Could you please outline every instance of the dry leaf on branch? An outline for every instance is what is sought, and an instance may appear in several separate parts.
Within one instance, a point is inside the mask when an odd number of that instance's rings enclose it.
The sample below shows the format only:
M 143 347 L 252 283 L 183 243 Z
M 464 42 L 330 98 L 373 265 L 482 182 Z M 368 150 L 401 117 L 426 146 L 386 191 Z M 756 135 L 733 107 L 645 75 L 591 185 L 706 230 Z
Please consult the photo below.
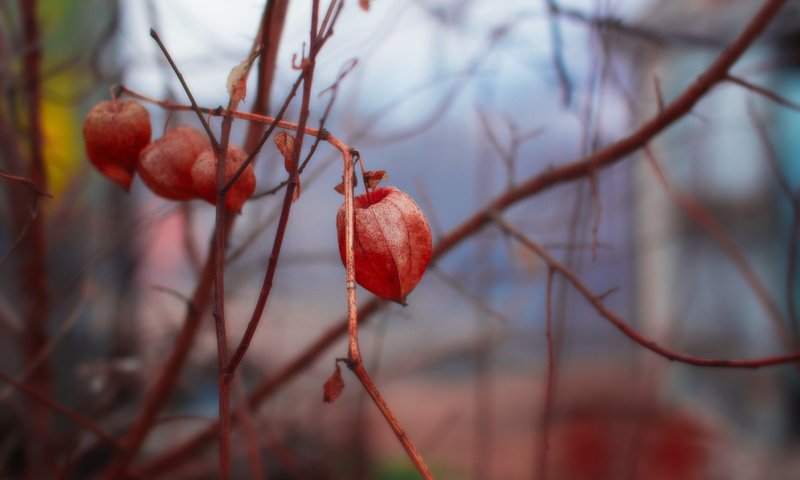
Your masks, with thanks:
M 336 364 L 334 372 L 326 381 L 323 387 L 323 399 L 325 403 L 332 403 L 340 396 L 345 386 L 345 383 L 342 378 L 341 370 L 338 364 Z

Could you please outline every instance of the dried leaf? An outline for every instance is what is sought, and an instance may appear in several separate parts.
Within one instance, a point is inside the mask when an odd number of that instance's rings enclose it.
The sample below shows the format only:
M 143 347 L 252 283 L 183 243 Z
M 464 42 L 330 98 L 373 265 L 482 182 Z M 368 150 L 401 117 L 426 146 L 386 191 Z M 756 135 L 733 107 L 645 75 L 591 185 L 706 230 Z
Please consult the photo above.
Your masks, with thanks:
M 233 104 L 233 106 L 244 100 L 246 96 L 246 85 L 248 74 L 253 63 L 260 52 L 254 52 L 246 59 L 232 69 L 227 80 L 227 90 Z
M 326 381 L 323 388 L 323 399 L 325 403 L 332 403 L 340 396 L 345 386 L 345 383 L 342 378 L 341 369 L 337 363 L 334 372 Z
M 334 187 L 335 191 L 342 195 L 346 194 L 345 193 L 345 191 L 344 180 Z M 356 187 L 358 186 L 358 182 L 357 177 L 354 172 L 353 177 L 353 186 Z
M 368 188 L 373 189 L 377 186 L 380 182 L 388 179 L 388 173 L 384 170 L 371 170 L 364 173 L 364 181 Z
M 274 138 L 274 142 L 284 159 L 284 165 L 287 172 L 291 172 L 291 166 L 294 154 L 294 136 L 285 131 L 279 131 Z
M 365 11 L 369 11 L 370 5 L 370 1 L 368 0 L 359 0 L 359 4 L 361 8 Z

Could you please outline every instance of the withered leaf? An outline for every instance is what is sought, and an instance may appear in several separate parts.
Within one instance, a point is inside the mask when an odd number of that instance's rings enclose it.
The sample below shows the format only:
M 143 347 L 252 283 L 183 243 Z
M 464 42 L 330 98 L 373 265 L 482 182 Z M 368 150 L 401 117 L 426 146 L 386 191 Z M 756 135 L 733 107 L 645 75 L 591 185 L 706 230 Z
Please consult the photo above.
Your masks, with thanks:
M 285 131 L 279 131 L 274 138 L 274 142 L 284 159 L 284 165 L 287 172 L 291 172 L 291 165 L 294 153 L 294 136 Z
M 340 194 L 343 195 L 345 194 L 345 190 L 344 181 L 342 181 L 334 187 L 334 190 Z M 358 182 L 357 177 L 354 172 L 353 177 L 353 186 L 356 187 L 358 186 Z
M 345 383 L 342 378 L 341 370 L 338 364 L 336 364 L 334 372 L 326 381 L 323 388 L 323 399 L 325 403 L 332 403 L 339 397 L 345 387 Z
M 233 106 L 244 100 L 246 96 L 246 84 L 249 71 L 259 53 L 258 51 L 249 55 L 247 59 L 232 68 L 227 80 L 227 90 L 233 104 Z
M 369 170 L 364 173 L 364 181 L 368 188 L 373 189 L 377 186 L 380 182 L 388 179 L 388 173 L 384 170 Z

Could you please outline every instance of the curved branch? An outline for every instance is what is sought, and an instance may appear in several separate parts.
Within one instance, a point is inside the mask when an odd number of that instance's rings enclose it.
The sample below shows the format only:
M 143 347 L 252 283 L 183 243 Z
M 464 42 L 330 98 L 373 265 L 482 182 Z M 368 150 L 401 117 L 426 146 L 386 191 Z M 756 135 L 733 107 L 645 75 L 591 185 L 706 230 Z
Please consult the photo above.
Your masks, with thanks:
M 643 347 L 669 360 L 697 366 L 731 368 L 745 368 L 752 369 L 789 363 L 800 360 L 800 353 L 745 360 L 736 360 L 703 358 L 674 352 L 645 337 L 606 307 L 601 296 L 594 294 L 584 282 L 573 271 L 556 260 L 542 247 L 528 238 L 521 232 L 499 217 L 495 217 L 494 222 L 504 231 L 510 235 L 546 262 L 549 268 L 558 272 L 593 306 L 598 313 L 610 322 L 626 336 Z

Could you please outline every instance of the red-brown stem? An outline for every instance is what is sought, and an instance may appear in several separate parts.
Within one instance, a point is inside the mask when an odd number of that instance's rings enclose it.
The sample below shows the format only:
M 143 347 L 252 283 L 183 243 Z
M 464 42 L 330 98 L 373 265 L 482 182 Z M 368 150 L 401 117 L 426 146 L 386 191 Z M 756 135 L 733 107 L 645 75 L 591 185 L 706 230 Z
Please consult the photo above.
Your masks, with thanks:
M 25 327 L 23 343 L 26 361 L 35 359 L 48 342 L 47 323 L 49 311 L 49 297 L 45 259 L 47 250 L 43 214 L 40 210 L 37 215 L 24 221 L 28 228 L 26 242 L 20 267 L 21 291 L 25 297 L 24 308 Z M 37 16 L 38 4 L 37 0 L 19 0 L 24 43 L 24 54 L 22 71 L 28 121 L 29 169 L 28 177 L 39 190 L 44 190 L 46 182 L 43 153 L 43 140 L 41 120 L 41 78 L 42 46 Z M 48 409 L 38 402 L 29 403 L 32 422 L 32 434 L 28 439 L 26 446 L 28 474 L 35 477 L 44 475 L 44 468 L 51 463 L 45 454 L 50 435 L 50 417 Z M 42 362 L 31 374 L 28 385 L 49 398 L 51 390 L 51 370 L 49 362 Z
M 247 402 L 247 392 L 243 381 L 241 375 L 236 375 L 234 382 L 234 386 L 237 398 L 237 404 L 236 417 L 241 426 L 241 430 L 247 452 L 248 462 L 250 464 L 251 476 L 252 480 L 265 480 L 263 463 L 261 457 L 261 441 L 258 428 L 252 411 Z
M 369 204 L 373 204 L 370 196 L 370 189 L 366 175 L 366 169 L 365 171 L 364 160 L 363 158 L 359 153 L 358 158 L 358 162 L 362 176 L 362 180 L 364 187 L 366 197 Z
M 201 112 L 205 119 L 205 115 L 218 116 L 230 115 L 235 118 L 268 125 L 272 125 L 274 123 L 276 127 L 294 131 L 297 131 L 298 127 L 297 123 L 280 119 L 276 117 L 240 111 L 233 111 L 223 108 L 210 108 L 197 106 L 197 111 Z M 188 105 L 176 104 L 168 101 L 158 100 L 135 91 L 127 87 L 121 86 L 120 93 L 136 98 L 142 101 L 156 105 L 166 110 L 177 111 L 194 111 L 195 107 Z M 328 133 L 312 127 L 304 127 L 305 134 L 323 138 L 327 140 Z
M 219 148 L 216 153 L 217 159 L 217 194 L 215 210 L 214 245 L 215 254 L 214 297 L 213 315 L 217 342 L 218 372 L 219 448 L 219 479 L 228 480 L 230 476 L 230 431 L 231 427 L 230 406 L 230 382 L 224 371 L 228 361 L 227 346 L 227 337 L 225 320 L 224 293 L 225 249 L 226 238 L 225 225 L 226 211 L 225 204 L 227 193 L 225 188 L 226 162 L 232 119 L 229 114 L 223 117 L 221 138 Z M 233 100 L 229 104 L 229 111 L 233 106 Z
M 553 348 L 552 333 L 552 294 L 553 282 L 555 271 L 549 267 L 547 276 L 546 293 L 546 311 L 545 315 L 546 329 L 547 357 L 547 371 L 543 406 L 540 419 L 539 430 L 540 433 L 538 451 L 539 456 L 538 467 L 538 474 L 535 478 L 542 480 L 547 480 L 548 471 L 549 434 L 550 422 L 552 411 L 554 384 L 555 362 L 555 353 Z
M 255 408 L 301 372 L 311 366 L 315 360 L 332 346 L 339 339 L 348 332 L 350 312 L 348 316 L 324 332 L 321 336 L 281 369 L 267 378 L 256 386 L 250 393 L 248 401 L 250 407 Z M 213 422 L 197 434 L 174 448 L 147 462 L 136 469 L 136 475 L 144 477 L 151 477 L 164 472 L 190 458 L 206 443 L 213 439 L 217 431 L 218 426 Z M 362 306 L 355 315 L 362 324 L 366 323 L 372 314 L 380 310 L 384 302 L 377 298 L 373 298 Z
M 645 337 L 627 324 L 622 319 L 607 308 L 602 300 L 602 296 L 593 293 L 587 285 L 571 270 L 556 260 L 542 247 L 528 238 L 516 228 L 501 218 L 495 216 L 495 223 L 504 231 L 510 235 L 546 262 L 549 268 L 558 272 L 590 303 L 599 314 L 611 323 L 626 336 L 643 347 L 667 359 L 696 366 L 730 368 L 749 368 L 753 369 L 788 363 L 800 360 L 800 353 L 747 360 L 733 360 L 706 358 L 682 354 L 672 351 Z
M 312 47 L 304 67 L 302 77 L 303 90 L 299 121 L 296 128 L 297 132 L 294 142 L 294 148 L 288 182 L 283 201 L 270 256 L 262 285 L 257 302 L 250 320 L 236 350 L 227 365 L 225 371 L 227 376 L 231 379 L 242 360 L 251 342 L 264 311 L 272 286 L 294 198 L 294 193 L 298 185 L 298 167 L 304 136 L 307 130 L 306 124 L 310 114 L 310 106 L 311 90 L 316 57 L 318 50 L 316 42 L 312 42 Z M 285 111 L 297 87 L 297 82 L 290 95 L 286 100 L 281 110 L 280 115 Z M 276 119 L 272 123 L 262 139 L 267 138 L 280 120 Z
M 159 47 L 182 86 L 190 101 L 191 105 L 187 110 L 191 110 L 195 112 L 205 131 L 214 149 L 219 151 L 219 144 L 208 122 L 202 113 L 181 72 L 163 43 L 155 29 L 151 28 L 150 35 Z
M 363 387 L 380 411 L 392 429 L 395 435 L 402 445 L 411 460 L 419 472 L 425 480 L 431 480 L 434 478 L 432 474 L 414 445 L 406 434 L 389 407 L 367 373 L 361 361 L 355 363 L 348 361 L 348 366 L 352 372 L 356 375 Z
M 192 346 L 202 318 L 202 314 L 209 305 L 211 298 L 210 294 L 214 280 L 215 252 L 213 246 L 201 273 L 200 278 L 187 309 L 183 324 L 175 340 L 171 350 L 153 385 L 146 395 L 138 414 L 123 441 L 124 451 L 111 465 L 104 476 L 109 480 L 123 478 L 132 459 L 138 452 L 148 433 L 155 423 L 156 416 L 168 399 L 176 384 L 176 380 Z M 226 230 L 229 231 L 233 220 L 228 218 L 229 225 Z M 213 432 L 218 431 L 216 424 Z
M 796 111 L 800 111 L 800 104 L 796 103 L 781 96 L 770 90 L 747 81 L 739 77 L 728 74 L 725 79 L 748 90 L 755 92 L 771 100 L 777 104 Z
M 787 267 L 785 283 L 785 293 L 787 304 L 787 312 L 792 334 L 792 338 L 795 343 L 799 342 L 798 333 L 798 323 L 796 302 L 794 292 L 794 288 L 797 270 L 798 240 L 800 233 L 800 192 L 794 191 L 781 170 L 778 154 L 770 139 L 764 122 L 758 119 L 754 110 L 752 103 L 748 102 L 748 111 L 765 152 L 768 163 L 779 188 L 783 193 L 786 199 L 791 204 L 792 218 L 786 260 Z
M 539 174 L 532 177 L 498 197 L 484 208 L 474 214 L 438 243 L 432 256 L 449 250 L 464 239 L 490 222 L 495 212 L 499 212 L 523 199 L 555 186 L 589 176 L 592 172 L 619 162 L 642 147 L 653 138 L 688 113 L 711 88 L 724 79 L 731 67 L 765 28 L 787 0 L 768 0 L 754 16 L 744 30 L 686 90 L 660 112 L 642 125 L 628 136 L 601 149 L 582 159 L 558 167 L 550 168 Z
M 264 115 L 268 113 L 270 95 L 275 71 L 279 45 L 283 30 L 288 6 L 288 0 L 270 0 L 266 5 L 262 16 L 257 39 L 253 46 L 253 50 L 260 48 L 261 54 L 258 61 L 258 76 L 255 100 L 251 112 Z M 250 152 L 254 150 L 263 132 L 263 127 L 257 124 L 251 124 L 246 135 L 244 145 L 247 146 L 246 151 Z
M 122 445 L 111 435 L 90 419 L 85 417 L 74 411 L 60 404 L 38 390 L 5 374 L 0 371 L 0 381 L 6 382 L 25 395 L 32 399 L 37 403 L 46 408 L 60 413 L 77 425 L 94 434 L 103 442 L 117 450 L 122 450 Z

